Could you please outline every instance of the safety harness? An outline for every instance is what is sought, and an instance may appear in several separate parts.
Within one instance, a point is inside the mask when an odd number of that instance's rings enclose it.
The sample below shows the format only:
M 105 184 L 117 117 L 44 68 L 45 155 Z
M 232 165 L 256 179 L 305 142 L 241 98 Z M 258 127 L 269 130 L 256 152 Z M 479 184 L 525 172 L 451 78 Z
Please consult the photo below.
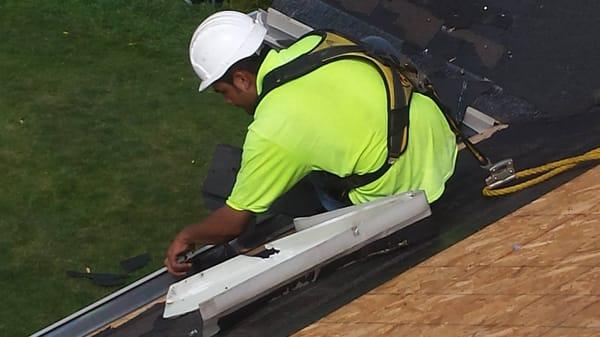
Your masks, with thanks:
M 281 66 L 274 69 L 265 75 L 262 84 L 262 90 L 257 105 L 273 90 L 291 81 L 308 74 L 325 65 L 335 61 L 352 59 L 365 61 L 371 63 L 378 71 L 384 80 L 387 94 L 388 117 L 387 150 L 387 159 L 379 169 L 373 172 L 361 175 L 357 174 L 342 177 L 326 172 L 312 172 L 318 179 L 313 179 L 315 183 L 332 197 L 339 200 L 347 200 L 349 190 L 366 185 L 383 176 L 398 158 L 403 154 L 407 147 L 409 138 L 409 108 L 413 92 L 423 94 L 431 98 L 441 109 L 452 130 L 476 158 L 482 166 L 489 166 L 490 162 L 462 133 L 454 120 L 447 112 L 441 103 L 432 85 L 424 74 L 418 72 L 416 68 L 408 64 L 401 65 L 398 59 L 393 55 L 376 53 L 363 45 L 339 34 L 331 31 L 313 31 L 303 36 L 316 35 L 321 37 L 321 41 L 312 50 Z

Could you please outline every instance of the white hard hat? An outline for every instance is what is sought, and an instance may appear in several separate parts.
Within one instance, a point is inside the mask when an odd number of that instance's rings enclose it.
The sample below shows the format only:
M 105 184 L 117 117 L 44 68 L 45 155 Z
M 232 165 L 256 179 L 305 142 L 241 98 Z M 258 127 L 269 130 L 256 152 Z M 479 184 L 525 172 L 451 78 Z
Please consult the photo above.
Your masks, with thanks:
M 250 56 L 260 48 L 266 34 L 266 29 L 259 19 L 255 20 L 243 13 L 234 11 L 221 11 L 210 16 L 199 25 L 192 37 L 189 48 L 190 60 L 194 70 L 201 80 L 199 91 L 204 90 L 224 75 L 229 68 L 238 61 Z

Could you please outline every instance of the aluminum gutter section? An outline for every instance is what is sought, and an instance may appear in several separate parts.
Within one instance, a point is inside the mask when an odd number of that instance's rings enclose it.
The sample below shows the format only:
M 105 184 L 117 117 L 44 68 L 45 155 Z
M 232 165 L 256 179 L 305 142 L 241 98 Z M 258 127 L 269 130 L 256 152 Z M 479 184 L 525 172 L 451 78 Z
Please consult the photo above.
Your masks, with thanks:
M 482 133 L 486 130 L 491 128 L 495 125 L 500 123 L 493 118 L 470 106 L 468 106 L 464 115 L 463 124 L 475 131 L 477 133 Z
M 294 41 L 305 34 L 313 30 L 313 28 L 284 14 L 273 8 L 268 8 L 267 11 L 260 9 L 256 11 L 249 13 L 250 17 L 257 18 L 257 16 L 267 29 L 267 34 L 265 38 L 265 42 L 272 47 L 278 49 L 286 47 Z
M 176 280 L 166 272 L 166 268 L 161 268 L 155 272 L 116 292 L 111 294 L 57 322 L 33 334 L 29 337 L 35 337 L 84 336 L 102 327 L 120 317 L 154 300 L 164 294 L 168 286 Z
M 53 324 L 33 334 L 29 337 L 62 337 L 67 336 L 71 337 L 84 336 L 97 330 L 103 327 L 117 319 L 153 301 L 166 293 L 169 286 L 178 280 L 167 273 L 164 267 L 113 293 Z M 206 246 L 192 253 L 197 255 L 211 248 L 213 246 Z
M 265 250 L 272 252 L 266 257 L 240 255 L 179 282 L 171 286 L 167 295 L 163 318 L 170 318 L 199 310 L 203 320 L 204 327 L 203 336 L 207 337 L 218 333 L 218 319 L 236 310 L 294 279 L 320 266 L 357 250 L 366 245 L 427 217 L 432 214 L 423 191 L 417 191 L 397 195 L 323 214 L 301 220 L 302 225 L 298 232 L 277 240 L 265 245 Z

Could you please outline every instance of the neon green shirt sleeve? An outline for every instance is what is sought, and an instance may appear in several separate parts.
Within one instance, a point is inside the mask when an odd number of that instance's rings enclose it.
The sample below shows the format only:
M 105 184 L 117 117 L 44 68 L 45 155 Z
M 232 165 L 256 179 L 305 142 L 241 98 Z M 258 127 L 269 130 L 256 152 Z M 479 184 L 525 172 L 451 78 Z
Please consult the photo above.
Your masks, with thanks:
M 251 211 L 256 213 L 265 212 L 276 199 L 291 188 L 301 179 L 310 172 L 310 168 L 291 152 L 272 142 L 262 137 L 250 129 L 247 135 L 243 148 L 241 168 L 237 175 L 236 181 L 231 194 L 225 204 L 234 209 Z

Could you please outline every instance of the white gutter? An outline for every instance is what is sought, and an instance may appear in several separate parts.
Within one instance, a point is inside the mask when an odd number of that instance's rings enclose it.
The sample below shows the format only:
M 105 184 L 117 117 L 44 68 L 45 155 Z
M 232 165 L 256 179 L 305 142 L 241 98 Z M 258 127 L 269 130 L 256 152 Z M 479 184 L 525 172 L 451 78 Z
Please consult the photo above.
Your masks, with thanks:
M 265 258 L 242 255 L 238 256 L 172 285 L 167 294 L 163 318 L 174 317 L 199 310 L 203 320 L 204 330 L 202 336 L 207 337 L 218 333 L 217 319 L 228 314 L 296 278 L 328 262 L 353 252 L 370 243 L 386 236 L 430 215 L 430 209 L 423 192 L 419 191 L 383 198 L 369 203 L 353 206 L 307 218 L 295 220 L 298 232 L 265 245 L 265 249 L 277 252 Z
M 29 337 L 45 337 L 64 336 L 68 335 L 73 337 L 80 336 L 84 336 L 102 327 L 116 319 L 164 295 L 168 286 L 177 279 L 167 274 L 167 270 L 163 267 L 154 272 L 115 292 L 110 294 L 99 300 L 37 332 L 36 332 Z M 189 257 L 197 255 L 209 250 L 212 246 L 208 245 L 193 252 Z

